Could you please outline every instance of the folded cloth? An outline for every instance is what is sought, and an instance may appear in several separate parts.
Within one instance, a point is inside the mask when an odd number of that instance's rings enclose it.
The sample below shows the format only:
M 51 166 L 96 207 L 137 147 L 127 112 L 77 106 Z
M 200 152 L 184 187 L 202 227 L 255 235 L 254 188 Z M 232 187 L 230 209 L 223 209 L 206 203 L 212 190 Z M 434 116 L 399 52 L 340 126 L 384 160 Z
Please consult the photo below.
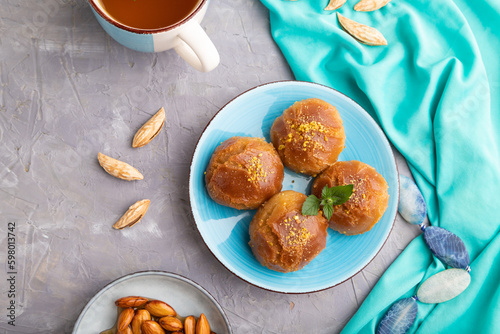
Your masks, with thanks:
M 458 235 L 464 242 L 471 256 L 472 282 L 465 292 L 452 300 L 441 304 L 418 304 L 419 312 L 410 332 L 429 333 L 500 333 L 500 218 L 496 211 L 500 209 L 500 41 L 498 27 L 500 20 L 500 2 L 496 0 L 472 1 L 461 0 L 413 1 L 394 0 L 381 9 L 371 12 L 357 12 L 352 9 L 356 1 L 348 2 L 338 10 L 343 16 L 378 29 L 388 41 L 388 46 L 369 46 L 361 44 L 340 28 L 335 12 L 324 11 L 328 0 L 260 0 L 269 8 L 272 34 L 289 64 L 297 80 L 317 82 L 334 88 L 349 96 L 362 105 L 378 122 L 390 140 L 406 159 L 428 205 L 428 214 L 431 224 L 445 228 Z M 374 333 L 383 314 L 397 299 L 414 295 L 420 281 L 444 269 L 443 264 L 433 257 L 420 235 L 411 243 L 384 274 L 358 311 L 344 329 L 343 333 Z

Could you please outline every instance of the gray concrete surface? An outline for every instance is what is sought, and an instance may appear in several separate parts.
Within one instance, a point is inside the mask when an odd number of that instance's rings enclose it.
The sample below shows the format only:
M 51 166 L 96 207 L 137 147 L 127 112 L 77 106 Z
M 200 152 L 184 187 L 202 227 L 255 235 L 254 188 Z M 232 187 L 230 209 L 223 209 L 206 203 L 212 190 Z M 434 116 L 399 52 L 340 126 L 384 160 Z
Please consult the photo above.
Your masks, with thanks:
M 189 277 L 203 286 L 220 302 L 228 315 L 235 333 L 338 333 L 352 316 L 383 272 L 419 231 L 399 217 L 387 242 L 373 262 L 347 282 L 322 292 L 304 295 L 286 295 L 266 291 L 250 285 L 231 274 L 210 253 L 200 237 L 190 216 L 187 188 L 189 162 L 197 140 L 208 121 L 229 100 L 257 84 L 294 78 L 270 34 L 268 11 L 259 1 L 239 0 L 213 0 L 202 25 L 221 53 L 221 65 L 211 73 L 199 73 L 192 69 L 172 51 L 156 54 L 143 54 L 126 49 L 107 36 L 98 24 L 85 0 L 0 0 L 0 262 L 6 264 L 1 268 L 0 333 L 66 333 L 71 331 L 81 309 L 100 288 L 120 276 L 140 270 L 156 269 L 174 272 Z M 99 151 L 140 167 L 145 177 L 143 181 L 130 183 L 113 178 L 102 171 L 95 157 Z M 159 136 L 145 148 L 138 150 L 131 149 L 132 134 L 161 106 L 165 106 L 167 117 L 166 126 Z M 8 290 L 8 222 L 16 222 L 16 327 L 7 324 Z M 111 227 L 132 202 L 148 197 L 156 204 L 150 208 L 146 221 L 129 230 L 115 231 Z M 398 156 L 400 172 L 408 176 L 408 170 L 402 158 Z

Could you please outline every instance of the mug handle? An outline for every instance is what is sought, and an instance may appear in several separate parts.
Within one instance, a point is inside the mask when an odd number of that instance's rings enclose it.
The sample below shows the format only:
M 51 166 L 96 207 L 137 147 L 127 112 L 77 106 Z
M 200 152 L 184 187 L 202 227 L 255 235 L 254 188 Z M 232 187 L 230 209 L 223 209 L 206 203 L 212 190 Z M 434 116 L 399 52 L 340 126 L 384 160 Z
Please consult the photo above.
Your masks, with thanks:
M 180 40 L 178 44 L 174 49 L 186 62 L 197 70 L 203 72 L 207 72 L 212 70 L 220 63 L 220 57 L 218 52 L 213 43 L 197 21 L 192 20 L 186 24 L 186 26 L 182 28 L 178 36 Z

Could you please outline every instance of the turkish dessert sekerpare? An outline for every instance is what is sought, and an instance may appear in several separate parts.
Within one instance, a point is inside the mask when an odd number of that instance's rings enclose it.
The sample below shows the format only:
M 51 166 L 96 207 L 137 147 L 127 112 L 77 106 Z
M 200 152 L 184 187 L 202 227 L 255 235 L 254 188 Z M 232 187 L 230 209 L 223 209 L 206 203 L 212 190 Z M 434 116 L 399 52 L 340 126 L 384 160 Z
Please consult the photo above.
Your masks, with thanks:
M 338 161 L 321 173 L 314 181 L 312 187 L 312 193 L 319 198 L 325 185 L 329 187 L 353 184 L 353 192 L 348 201 L 341 205 L 334 206 L 332 215 L 329 221 L 329 225 L 332 229 L 344 234 L 349 235 L 361 234 L 368 231 L 380 220 L 388 206 L 389 199 L 387 182 L 374 168 L 360 161 Z
M 301 215 L 301 209 L 306 197 L 305 195 L 294 191 L 288 190 L 279 193 L 270 198 L 264 205 L 260 207 L 250 223 L 250 245 L 253 252 L 259 262 L 270 269 L 282 272 L 290 272 L 300 270 L 312 260 L 325 248 L 328 224 L 326 218 L 320 213 L 315 216 L 305 216 Z
M 315 98 L 311 98 L 296 102 L 284 111 L 282 116 L 278 117 L 274 122 L 271 129 L 271 140 L 285 166 L 296 172 L 315 176 L 335 162 L 345 145 L 345 134 L 342 120 L 336 108 L 323 100 Z
M 273 145 L 260 138 L 244 137 L 232 137 L 220 144 L 214 152 L 206 170 L 205 180 L 208 192 L 212 199 L 220 204 L 238 209 L 255 209 L 272 196 L 281 190 L 284 176 L 284 167 Z

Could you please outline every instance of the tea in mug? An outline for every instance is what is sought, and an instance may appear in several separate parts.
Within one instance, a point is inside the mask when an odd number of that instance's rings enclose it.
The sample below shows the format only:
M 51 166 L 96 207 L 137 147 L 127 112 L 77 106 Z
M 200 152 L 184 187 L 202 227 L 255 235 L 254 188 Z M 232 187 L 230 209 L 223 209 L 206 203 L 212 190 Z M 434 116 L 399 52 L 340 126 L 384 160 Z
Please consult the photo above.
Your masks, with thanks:
M 155 29 L 164 28 L 176 24 L 191 14 L 198 6 L 201 0 L 100 0 L 106 12 L 113 18 L 120 23 L 133 28 L 144 29 Z

